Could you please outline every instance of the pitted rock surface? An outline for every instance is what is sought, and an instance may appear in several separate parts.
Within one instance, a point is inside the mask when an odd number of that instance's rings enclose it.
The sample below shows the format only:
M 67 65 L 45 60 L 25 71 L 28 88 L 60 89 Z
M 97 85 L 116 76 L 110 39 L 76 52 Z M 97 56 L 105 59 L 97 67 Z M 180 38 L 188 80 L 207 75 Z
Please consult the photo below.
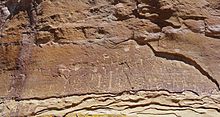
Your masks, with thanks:
M 0 116 L 45 116 L 49 115 L 60 116 L 85 116 L 89 113 L 95 116 L 190 116 L 219 116 L 220 64 L 220 2 L 217 0 L 52 0 L 3 0 L 0 4 L 0 30 L 1 28 L 0 40 Z

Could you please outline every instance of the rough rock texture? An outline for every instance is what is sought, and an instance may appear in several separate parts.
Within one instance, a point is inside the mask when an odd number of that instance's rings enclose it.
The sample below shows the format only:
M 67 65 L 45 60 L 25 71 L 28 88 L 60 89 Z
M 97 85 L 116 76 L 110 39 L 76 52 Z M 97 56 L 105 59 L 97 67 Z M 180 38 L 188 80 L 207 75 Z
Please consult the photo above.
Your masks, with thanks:
M 220 116 L 220 50 L 220 4 L 219 0 L 2 0 L 0 6 L 0 30 L 1 28 L 0 48 L 0 116 L 45 116 L 49 115 L 70 117 L 73 116 L 115 116 L 145 116 L 157 116 L 162 117 L 183 116 L 187 117 L 191 116 L 208 117 Z

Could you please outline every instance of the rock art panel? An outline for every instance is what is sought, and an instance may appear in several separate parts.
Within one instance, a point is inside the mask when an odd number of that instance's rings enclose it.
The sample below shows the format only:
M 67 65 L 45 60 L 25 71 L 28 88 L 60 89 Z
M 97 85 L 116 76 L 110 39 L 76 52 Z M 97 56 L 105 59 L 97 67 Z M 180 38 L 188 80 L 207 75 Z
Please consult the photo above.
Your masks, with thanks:
M 220 64 L 220 12 L 218 0 L 103 0 L 21 0 L 1 0 L 0 6 L 0 116 L 7 116 L 105 116 L 170 116 L 219 116 Z

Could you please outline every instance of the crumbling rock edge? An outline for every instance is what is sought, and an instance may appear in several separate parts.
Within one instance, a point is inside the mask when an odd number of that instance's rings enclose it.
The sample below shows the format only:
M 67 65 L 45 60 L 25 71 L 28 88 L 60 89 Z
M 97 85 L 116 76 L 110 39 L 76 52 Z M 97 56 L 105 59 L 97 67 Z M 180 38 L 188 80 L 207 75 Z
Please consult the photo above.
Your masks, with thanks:
M 77 41 L 60 41 L 58 36 L 54 41 L 50 42 L 50 38 L 42 43 L 49 42 L 45 44 L 56 44 L 61 46 L 67 44 L 81 45 L 88 44 L 93 44 L 105 47 L 106 48 L 113 48 L 122 43 L 132 40 L 136 41 L 141 46 L 147 46 L 151 49 L 155 56 L 160 58 L 182 62 L 191 66 L 198 70 L 201 74 L 211 81 L 216 87 L 217 91 L 210 94 L 203 95 L 197 92 L 192 90 L 177 92 L 171 92 L 165 89 L 155 90 L 137 90 L 126 91 L 119 93 L 108 93 L 74 94 L 61 96 L 24 98 L 20 97 L 25 80 L 27 76 L 25 68 L 31 56 L 31 49 L 34 45 L 43 48 L 44 44 L 39 43 L 35 43 L 31 33 L 30 35 L 23 34 L 27 38 L 31 38 L 30 42 L 24 39 L 20 42 L 0 43 L 0 46 L 9 46 L 7 45 L 21 46 L 21 50 L 17 62 L 17 73 L 14 73 L 14 79 L 11 84 L 10 88 L 14 88 L 10 93 L 8 97 L 3 97 L 0 103 L 0 115 L 5 116 L 9 115 L 12 116 L 35 116 L 46 115 L 69 116 L 73 113 L 116 113 L 121 113 L 129 115 L 136 114 L 139 116 L 154 115 L 181 116 L 185 113 L 189 114 L 190 113 L 194 116 L 200 116 L 204 115 L 215 116 L 219 116 L 220 110 L 219 84 L 213 76 L 193 59 L 180 53 L 174 53 L 163 51 L 157 51 L 150 43 L 150 41 L 157 41 L 160 39 L 155 39 L 148 41 L 143 41 L 144 39 L 139 40 L 133 37 L 120 39 L 96 39 Z M 177 28 L 181 27 L 170 21 L 166 21 L 173 16 L 173 11 L 170 9 L 160 9 L 159 0 L 148 0 L 151 2 L 142 8 L 149 7 L 150 16 L 146 16 L 139 14 L 145 12 L 144 10 L 139 13 L 138 6 L 141 6 L 141 1 L 135 0 L 136 4 L 135 8 L 132 13 L 125 16 L 121 14 L 116 15 L 116 21 L 124 21 L 134 16 L 135 18 L 149 20 L 160 27 L 159 32 L 160 34 L 164 27 L 169 26 Z M 195 33 L 205 33 L 205 36 L 218 38 L 219 31 L 216 31 L 216 27 L 214 24 L 214 29 L 208 29 L 205 21 L 208 17 L 204 16 L 189 15 L 191 16 L 179 16 L 184 20 L 191 19 L 197 21 L 202 20 L 206 25 L 205 30 L 201 31 L 196 29 Z M 34 16 L 31 12 L 31 10 L 27 10 L 31 27 L 35 25 Z M 124 2 L 120 0 L 114 0 L 113 4 L 115 5 Z M 89 39 L 84 29 L 82 29 L 85 38 Z M 163 17 L 162 13 L 168 13 L 168 17 Z M 125 67 L 129 67 L 125 62 Z M 194 31 L 193 27 L 189 30 Z M 151 17 L 156 15 L 157 18 Z M 186 92 L 191 94 L 185 95 Z M 36 30 L 28 31 L 26 32 L 31 32 Z M 129 82 L 129 77 L 127 75 L 128 80 Z
M 112 113 L 120 115 L 124 114 L 128 116 L 131 115 L 135 117 L 138 116 L 151 114 L 160 115 L 160 114 L 169 115 L 169 113 L 172 113 L 179 117 L 181 113 L 188 112 L 188 114 L 203 115 L 209 115 L 208 111 L 212 111 L 218 115 L 220 111 L 219 99 L 219 95 L 209 95 L 211 96 L 203 95 L 199 96 L 190 91 L 185 91 L 181 93 L 173 93 L 163 90 L 158 91 L 129 91 L 118 94 L 93 94 L 75 95 L 64 97 L 55 98 L 55 97 L 48 98 L 42 99 L 27 99 L 18 101 L 12 100 L 5 100 L 3 103 L 2 100 L 0 106 L 4 111 L 0 114 L 3 116 L 9 114 L 11 117 L 14 114 L 21 116 L 44 116 L 48 115 L 61 116 L 73 116 L 74 113 L 89 114 L 87 113 L 94 114 L 107 114 Z M 28 110 L 24 111 L 22 107 L 28 107 Z M 154 110 L 152 113 L 152 109 Z M 135 109 L 138 108 L 138 110 Z

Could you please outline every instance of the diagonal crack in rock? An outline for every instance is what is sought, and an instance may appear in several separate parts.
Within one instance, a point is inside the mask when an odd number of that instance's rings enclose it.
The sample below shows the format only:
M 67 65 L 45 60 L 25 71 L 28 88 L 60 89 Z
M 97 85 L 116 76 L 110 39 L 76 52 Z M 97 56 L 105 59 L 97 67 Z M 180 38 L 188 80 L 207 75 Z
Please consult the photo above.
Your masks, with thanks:
M 194 60 L 184 55 L 179 53 L 175 53 L 167 52 L 159 51 L 155 50 L 151 44 L 147 41 L 146 40 L 144 44 L 142 42 L 141 44 L 137 42 L 137 39 L 136 41 L 137 43 L 141 45 L 147 45 L 148 45 L 153 52 L 156 57 L 164 58 L 168 60 L 175 60 L 183 62 L 186 64 L 190 65 L 197 69 L 201 74 L 205 76 L 211 81 L 215 84 L 218 89 L 219 90 L 220 90 L 220 86 L 217 80 L 210 75 L 209 72 L 202 68 L 202 66 L 200 65 Z

